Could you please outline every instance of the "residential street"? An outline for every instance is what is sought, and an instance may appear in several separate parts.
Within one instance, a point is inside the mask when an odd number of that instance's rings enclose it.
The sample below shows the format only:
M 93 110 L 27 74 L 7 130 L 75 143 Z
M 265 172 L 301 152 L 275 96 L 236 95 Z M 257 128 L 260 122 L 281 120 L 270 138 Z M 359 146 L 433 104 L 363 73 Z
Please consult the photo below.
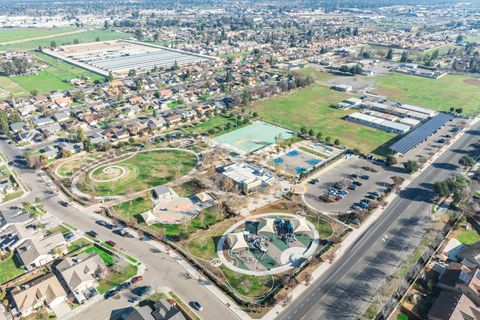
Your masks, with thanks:
M 410 183 L 411 184 L 396 197 L 379 218 L 355 244 L 320 278 L 315 282 L 277 318 L 282 320 L 303 319 L 324 319 L 328 320 L 349 319 L 356 319 L 365 311 L 378 289 L 398 267 L 420 242 L 430 215 L 432 206 L 431 200 L 433 183 L 455 174 L 459 158 L 463 156 L 469 145 L 477 141 L 480 131 L 480 127 L 478 123 L 469 130 L 429 167 Z
M 203 306 L 203 310 L 198 314 L 205 319 L 237 319 L 236 315 L 196 280 L 192 279 L 186 271 L 166 254 L 161 252 L 152 245 L 135 238 L 131 239 L 122 237 L 114 234 L 109 230 L 96 224 L 95 220 L 101 217 L 93 213 L 87 214 L 78 210 L 74 206 L 64 207 L 59 204 L 61 198 L 57 195 L 48 193 L 50 189 L 46 184 L 42 177 L 32 170 L 26 168 L 16 161 L 12 166 L 18 172 L 20 177 L 31 190 L 28 196 L 8 205 L 17 205 L 21 206 L 21 202 L 28 201 L 32 202 L 38 197 L 43 201 L 45 208 L 49 213 L 63 221 L 72 225 L 84 232 L 93 230 L 99 234 L 98 238 L 105 240 L 113 240 L 121 248 L 130 255 L 142 261 L 146 266 L 147 270 L 144 276 L 144 283 L 150 285 L 157 290 L 167 287 L 176 292 L 184 301 L 198 300 Z M 105 302 L 103 300 L 76 317 L 84 319 L 87 314 L 89 319 L 106 319 L 115 308 L 123 306 L 116 299 Z M 0 148 L 10 161 L 22 158 L 21 152 L 15 147 L 8 144 L 6 140 L 0 140 Z

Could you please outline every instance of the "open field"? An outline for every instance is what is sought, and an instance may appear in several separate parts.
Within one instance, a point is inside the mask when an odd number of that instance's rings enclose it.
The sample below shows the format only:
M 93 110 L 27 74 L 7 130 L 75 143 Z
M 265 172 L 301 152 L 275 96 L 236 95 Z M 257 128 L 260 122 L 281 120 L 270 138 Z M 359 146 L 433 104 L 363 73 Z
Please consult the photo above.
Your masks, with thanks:
M 93 180 L 88 176 L 83 177 L 79 182 L 78 186 L 80 190 L 88 194 L 94 194 L 98 196 L 108 196 L 128 194 L 148 189 L 168 182 L 178 178 L 186 174 L 196 166 L 197 159 L 193 154 L 182 151 L 174 150 L 152 150 L 154 151 L 141 152 L 133 156 L 109 164 L 105 164 L 94 168 L 91 174 L 92 178 L 97 180 Z
M 239 122 L 235 119 L 237 119 L 235 115 L 231 116 L 221 114 L 217 116 L 209 119 L 196 125 L 190 126 L 182 130 L 182 134 L 214 135 L 214 136 L 226 133 L 242 127 L 244 125 L 241 121 Z
M 437 47 L 424 51 L 425 54 L 431 54 L 437 50 L 439 51 L 439 56 L 446 56 L 449 50 L 457 49 L 457 52 L 463 48 L 462 46 L 448 45 L 444 45 L 442 46 Z
M 325 72 L 322 71 L 312 67 L 306 67 L 308 68 L 304 68 L 297 70 L 293 71 L 296 73 L 297 72 L 306 76 L 310 76 L 311 77 L 317 81 L 321 82 L 329 80 L 335 78 L 336 76 L 332 74 Z
M 77 30 L 72 27 L 63 27 L 61 28 L 53 28 L 49 29 L 45 28 L 0 28 L 0 43 L 4 43 L 13 41 L 17 41 L 54 35 L 69 32 Z
M 69 80 L 82 77 L 87 77 L 93 80 L 104 81 L 103 77 L 94 73 L 82 69 L 51 57 L 39 52 L 35 52 L 34 55 L 38 63 L 46 64 L 47 68 L 37 74 L 22 76 L 14 76 L 10 77 L 0 76 L 0 99 L 6 99 L 10 92 L 17 96 L 29 95 L 32 90 L 37 90 L 40 94 L 58 90 L 64 90 L 71 89 L 75 86 L 69 83 Z
M 108 30 L 98 29 L 99 30 L 94 30 L 82 32 L 66 35 L 62 35 L 55 37 L 44 39 L 40 39 L 34 40 L 18 43 L 0 46 L 0 51 L 10 49 L 23 49 L 25 50 L 36 49 L 40 46 L 49 47 L 52 41 L 56 41 L 57 46 L 72 44 L 76 38 L 80 43 L 95 42 L 98 37 L 101 41 L 128 38 L 132 36 L 125 33 Z M 0 37 L 1 40 L 1 34 Z
M 398 101 L 441 111 L 447 111 L 450 107 L 463 108 L 464 113 L 468 115 L 477 115 L 480 111 L 480 81 L 472 77 L 460 75 L 449 75 L 437 80 L 396 73 L 393 73 L 375 78 L 378 87 L 375 91 L 376 93 Z
M 344 144 L 352 148 L 357 148 L 364 152 L 372 152 L 395 136 L 394 134 L 385 132 L 343 120 L 345 116 L 356 110 L 339 110 L 329 106 L 348 98 L 348 95 L 330 90 L 328 87 L 316 84 L 307 88 L 299 90 L 286 96 L 282 97 L 259 101 L 252 104 L 248 109 L 258 112 L 262 118 L 266 120 L 294 130 L 300 130 L 303 125 L 308 129 L 313 129 L 316 133 L 321 131 L 323 138 L 330 136 L 334 141 L 337 137 Z

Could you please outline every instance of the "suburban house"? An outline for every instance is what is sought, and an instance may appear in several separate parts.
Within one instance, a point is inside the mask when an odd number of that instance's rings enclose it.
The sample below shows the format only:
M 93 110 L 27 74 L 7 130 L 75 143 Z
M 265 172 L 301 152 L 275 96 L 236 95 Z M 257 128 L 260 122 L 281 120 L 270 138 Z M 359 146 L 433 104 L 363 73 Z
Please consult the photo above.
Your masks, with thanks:
M 14 208 L 12 209 L 7 209 L 0 211 L 0 231 L 1 231 L 8 227 L 14 224 L 20 224 L 28 222 L 32 220 L 31 216 L 28 213 L 21 209 Z
M 95 289 L 96 283 L 96 279 L 107 273 L 107 268 L 97 254 L 93 253 L 89 254 L 87 253 L 83 253 L 77 256 L 65 258 L 55 267 L 58 272 L 60 278 L 64 285 L 74 296 L 78 303 L 82 303 L 86 300 L 84 292 Z
M 66 241 L 61 233 L 57 233 L 40 239 L 28 239 L 19 246 L 16 251 L 17 256 L 27 269 L 30 270 L 40 267 L 54 260 L 60 255 L 67 253 Z
M 437 298 L 434 303 L 428 314 L 428 320 L 441 320 L 480 319 L 480 309 L 467 297 L 464 294 L 452 291 L 442 290 Z
M 61 284 L 53 273 L 50 273 L 46 275 L 11 291 L 11 300 L 16 315 L 20 317 L 25 317 L 33 313 L 37 308 L 44 307 L 51 309 L 55 308 L 61 304 L 65 304 L 66 294 Z

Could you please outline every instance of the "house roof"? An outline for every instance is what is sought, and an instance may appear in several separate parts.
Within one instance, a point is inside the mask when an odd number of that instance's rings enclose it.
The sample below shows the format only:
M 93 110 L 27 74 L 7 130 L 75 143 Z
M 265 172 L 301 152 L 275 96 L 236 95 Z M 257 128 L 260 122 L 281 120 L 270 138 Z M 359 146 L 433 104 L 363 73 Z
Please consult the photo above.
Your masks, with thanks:
M 94 280 L 93 274 L 97 273 L 98 271 L 102 271 L 106 268 L 102 261 L 97 254 L 93 253 L 89 254 L 88 253 L 84 253 L 74 257 L 69 257 L 61 261 L 56 267 L 59 271 L 69 288 L 73 291 L 77 289 L 81 285 L 85 282 Z
M 56 277 L 52 272 L 48 274 L 29 283 L 28 282 L 28 287 L 24 289 L 19 289 L 19 291 L 12 291 L 12 297 L 19 311 L 22 312 L 27 310 L 35 306 L 40 302 L 44 300 L 48 304 L 49 304 L 56 299 L 62 297 L 66 297 L 66 293 L 60 283 Z
M 30 214 L 29 214 L 22 210 L 18 209 L 8 209 L 0 211 L 0 228 L 2 228 L 6 225 L 9 224 L 20 223 L 25 222 L 31 219 Z
M 449 320 L 480 319 L 480 311 L 472 301 L 468 297 L 463 294 L 456 292 L 446 290 L 442 290 L 441 292 L 435 301 L 428 314 L 428 319 L 433 320 Z
M 156 320 L 184 320 L 186 319 L 180 311 L 176 306 L 171 304 L 167 299 L 164 298 L 156 302 L 154 306 L 154 310 L 152 314 L 155 319 Z
M 24 242 L 18 249 L 18 254 L 24 264 L 28 266 L 35 261 L 39 257 L 51 253 L 56 248 L 60 246 L 65 245 L 65 239 L 61 233 L 57 233 L 40 239 L 34 239 L 36 240 L 29 239 Z

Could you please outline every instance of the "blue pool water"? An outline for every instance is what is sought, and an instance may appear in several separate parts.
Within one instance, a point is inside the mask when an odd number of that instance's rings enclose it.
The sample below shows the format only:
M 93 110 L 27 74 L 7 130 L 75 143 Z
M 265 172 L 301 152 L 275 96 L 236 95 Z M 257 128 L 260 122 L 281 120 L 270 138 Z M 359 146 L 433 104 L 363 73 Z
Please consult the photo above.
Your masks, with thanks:
M 292 150 L 290 151 L 284 155 L 291 157 L 295 157 L 299 155 L 299 152 L 296 150 Z
M 295 173 L 298 175 L 302 173 L 307 171 L 307 169 L 303 167 L 295 167 Z
M 281 157 L 277 157 L 279 158 L 274 159 L 274 163 L 276 164 L 280 164 L 284 162 L 284 161 Z
M 305 161 L 312 166 L 314 166 L 321 162 L 320 160 L 316 159 L 312 159 Z

